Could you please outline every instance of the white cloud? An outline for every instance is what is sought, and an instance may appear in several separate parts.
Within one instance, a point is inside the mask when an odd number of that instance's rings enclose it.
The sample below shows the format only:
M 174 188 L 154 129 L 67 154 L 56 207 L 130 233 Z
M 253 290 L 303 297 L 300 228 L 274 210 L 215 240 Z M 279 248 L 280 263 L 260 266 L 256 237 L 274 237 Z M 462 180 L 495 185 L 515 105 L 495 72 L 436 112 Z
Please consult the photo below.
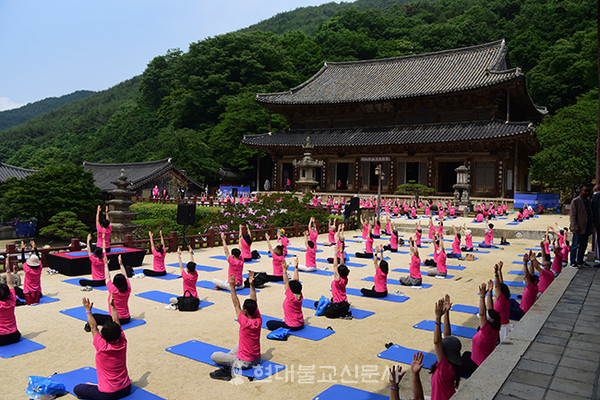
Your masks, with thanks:
M 3 111 L 21 107 L 22 106 L 26 104 L 18 103 L 14 102 L 14 101 L 7 97 L 0 97 L 0 111 Z

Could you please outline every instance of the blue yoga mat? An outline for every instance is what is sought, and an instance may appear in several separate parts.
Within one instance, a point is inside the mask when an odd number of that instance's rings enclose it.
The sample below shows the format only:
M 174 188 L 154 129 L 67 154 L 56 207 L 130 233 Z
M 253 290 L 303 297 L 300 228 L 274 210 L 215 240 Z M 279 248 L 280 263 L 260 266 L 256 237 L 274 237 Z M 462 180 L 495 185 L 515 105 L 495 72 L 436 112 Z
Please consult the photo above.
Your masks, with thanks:
M 396 268 L 391 271 L 397 272 L 408 273 L 410 273 L 410 270 L 408 269 L 400 268 Z M 445 279 L 450 279 L 454 277 L 454 275 L 446 275 Z M 453 269 L 449 267 L 451 266 L 447 266 L 448 269 Z M 424 274 L 422 275 L 429 276 L 425 274 Z M 366 280 L 368 279 L 364 279 L 362 280 Z M 463 268 L 464 270 L 464 267 Z
M 397 280 L 389 278 L 387 280 L 387 284 L 390 285 L 401 285 L 401 283 Z M 364 281 L 374 282 L 374 277 L 368 277 L 361 279 Z M 429 288 L 433 285 L 430 284 L 422 283 L 421 287 L 427 289 L 425 288 Z M 409 270 L 406 270 L 407 273 L 409 273 Z M 402 269 L 397 269 L 400 270 Z
M 84 279 L 82 278 L 69 278 L 71 279 L 62 280 L 62 282 L 82 287 L 79 283 L 80 279 Z M 105 291 L 107 290 L 106 286 L 100 286 L 98 287 L 93 287 L 94 290 L 98 290 Z
M 210 272 L 219 271 L 217 270 L 222 270 L 222 268 L 214 267 L 210 266 L 200 265 L 197 264 L 196 266 L 196 270 Z M 179 267 L 179 264 L 177 263 L 172 263 L 166 265 L 174 267 Z
M 166 304 L 170 304 L 170 299 L 174 297 L 179 297 L 176 295 L 164 292 L 154 290 L 146 292 L 136 294 L 136 296 L 161 303 Z M 198 310 L 203 308 L 214 304 L 215 303 L 200 300 Z
M 522 270 L 512 270 L 508 272 L 509 274 L 524 275 L 524 271 Z
M 97 383 L 97 377 L 96 370 L 91 367 L 85 367 L 69 372 L 60 374 L 56 374 L 49 377 L 53 380 L 65 385 L 66 389 L 69 393 L 73 394 L 73 390 L 76 385 L 84 383 Z M 132 385 L 130 394 L 122 399 L 129 400 L 165 400 L 158 396 L 136 386 Z
M 318 341 L 323 339 L 335 333 L 334 331 L 330 329 L 320 328 L 315 326 L 309 325 L 305 325 L 303 329 L 296 331 L 290 331 L 290 336 L 296 336 L 301 338 L 313 340 Z M 266 330 L 267 326 L 266 323 L 271 320 L 282 321 L 282 319 L 276 318 L 262 314 L 262 328 Z
M 231 291 L 220 289 L 218 290 L 214 290 L 215 286 L 213 282 L 209 281 L 202 280 L 197 282 L 196 286 L 199 287 L 216 291 L 226 292 L 226 293 Z M 242 296 L 250 295 L 250 288 L 245 288 L 237 291 L 235 292 L 239 295 L 244 295 Z M 257 288 L 256 293 L 261 292 Z
M 194 340 L 166 348 L 166 351 L 210 365 L 217 367 L 219 366 L 211 360 L 211 355 L 215 352 L 223 352 L 227 353 L 231 350 L 225 348 L 198 341 Z M 240 374 L 247 377 L 251 377 L 258 380 L 264 379 L 286 368 L 285 365 L 278 364 L 267 360 L 261 359 L 260 364 L 250 369 L 242 370 L 235 370 L 235 373 Z
M 474 260 L 472 261 L 475 261 L 479 259 L 478 257 L 474 257 Z M 433 254 L 429 254 L 428 257 L 432 257 L 435 255 Z M 478 251 L 473 251 L 474 253 L 476 252 L 480 252 Z
M 447 264 L 446 267 L 447 269 L 456 270 L 465 270 L 466 268 L 465 266 L 459 265 L 458 266 L 450 265 Z M 392 271 L 404 272 L 399 268 L 397 269 L 393 269 Z M 421 263 L 420 267 L 426 267 L 424 263 Z
M 340 385 L 333 385 L 313 398 L 313 400 L 336 400 L 340 399 L 349 400 L 385 400 L 389 397 L 383 395 L 362 390 L 346 386 Z
M 507 286 L 514 287 L 520 287 L 525 288 L 526 286 L 526 284 L 524 282 L 520 281 L 504 281 L 504 282 Z
M 465 251 L 467 253 L 475 253 L 486 254 L 490 253 L 490 250 L 477 250 L 473 249 L 473 250 L 467 252 Z M 480 245 L 479 243 L 478 245 Z
M 349 267 L 362 267 L 366 266 L 366 264 L 350 262 L 344 262 L 343 264 Z M 326 263 L 328 264 L 328 260 L 327 259 L 319 258 L 315 260 L 317 261 L 315 262 Z
M 410 299 L 410 297 L 405 296 L 401 296 L 392 294 L 388 294 L 386 297 L 382 298 L 372 297 L 367 297 L 370 299 L 374 299 L 400 303 L 405 302 L 405 301 Z M 346 288 L 346 293 L 349 295 L 365 297 L 360 290 L 361 289 L 351 288 Z
M 225 255 L 219 255 L 215 256 L 211 256 L 210 258 L 224 261 L 227 261 L 227 257 L 226 259 Z M 254 260 L 250 261 L 244 261 L 244 263 L 255 263 L 260 262 L 257 260 Z
M 147 276 L 145 277 L 151 278 L 155 278 L 165 280 L 173 280 L 181 277 L 181 275 L 172 274 L 170 273 L 165 274 L 167 275 L 159 276 Z M 134 270 L 134 273 L 138 274 L 139 273 L 143 273 L 143 269 L 136 269 L 138 270 Z
M 297 247 L 292 247 L 288 246 L 288 251 L 299 251 L 304 252 L 307 250 L 302 250 L 301 248 Z M 317 249 L 316 251 L 317 253 L 322 252 L 324 251 L 321 249 Z
M 40 298 L 40 302 L 35 304 L 30 304 L 33 306 L 35 306 L 41 304 L 46 304 L 56 302 L 60 300 L 61 299 L 47 296 L 43 296 Z M 25 299 L 20 299 L 20 300 L 25 302 Z
M 378 357 L 410 365 L 412 364 L 414 354 L 418 352 L 418 350 L 408 348 L 398 345 L 394 344 L 389 348 L 378 354 Z M 432 353 L 422 352 L 424 357 L 423 358 L 423 364 L 425 369 L 430 369 L 433 364 L 438 361 L 436 355 Z
M 476 328 L 467 327 L 458 325 L 451 324 L 451 332 L 453 336 L 458 336 L 472 339 L 477 332 Z M 431 320 L 425 320 L 418 323 L 413 326 L 415 328 L 433 332 L 435 325 L 435 321 Z M 442 333 L 443 331 L 443 322 L 442 324 Z
M 60 313 L 64 314 L 82 321 L 87 322 L 87 317 L 85 309 L 82 305 L 79 307 L 72 308 L 70 309 L 60 310 Z M 124 330 L 136 327 L 147 323 L 144 320 L 131 318 L 130 322 L 126 324 L 122 325 L 122 329 Z M 96 308 L 91 311 L 94 313 L 108 314 L 108 312 Z
M 317 269 L 316 271 L 305 271 L 299 270 L 300 273 L 305 273 L 319 275 L 328 276 L 332 276 L 335 274 L 331 271 L 329 271 L 325 270 L 325 271 Z M 290 267 L 288 267 L 287 271 L 294 271 L 294 268 Z
M 349 311 L 351 311 L 354 319 L 363 319 L 375 314 L 374 312 L 353 308 L 351 307 Z M 312 310 L 316 310 L 315 305 L 314 307 L 315 300 L 305 299 L 303 299 L 302 307 L 311 309 Z
M 479 312 L 479 308 L 476 306 L 472 306 L 460 304 L 455 304 L 451 307 L 451 311 L 453 311 L 471 314 L 477 315 Z
M 539 246 L 531 248 L 526 248 L 524 249 L 528 251 L 530 250 L 536 252 L 541 252 L 541 247 Z
M 515 226 L 513 225 L 518 225 L 521 223 L 519 222 L 510 222 L 505 225 L 510 225 Z
M 10 358 L 46 348 L 44 346 L 25 338 L 21 337 L 19 341 L 15 343 L 3 346 L 0 346 L 0 358 Z

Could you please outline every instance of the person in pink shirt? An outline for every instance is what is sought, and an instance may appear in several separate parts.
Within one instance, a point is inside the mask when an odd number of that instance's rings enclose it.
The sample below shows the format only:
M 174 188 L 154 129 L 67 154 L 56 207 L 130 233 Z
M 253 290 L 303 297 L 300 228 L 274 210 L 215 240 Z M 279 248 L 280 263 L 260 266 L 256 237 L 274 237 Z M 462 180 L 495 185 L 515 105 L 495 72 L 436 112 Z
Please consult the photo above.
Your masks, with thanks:
M 283 256 L 287 256 L 288 251 L 287 247 L 289 243 L 289 239 L 285 236 L 285 230 L 280 228 L 277 232 L 277 241 L 278 245 L 281 245 L 282 247 Z
M 461 248 L 461 251 L 469 252 L 473 251 L 473 241 L 472 234 L 471 230 L 467 229 L 466 228 L 465 224 L 464 223 L 460 230 L 462 231 L 465 237 L 465 246 Z
M 410 251 L 411 255 L 410 270 L 410 274 L 411 275 L 399 278 L 400 284 L 408 286 L 420 286 L 422 283 L 422 279 L 420 269 L 420 265 L 421 261 L 419 257 L 418 249 L 415 244 L 413 239 L 411 236 L 410 241 Z
M 111 252 L 110 241 L 110 236 L 112 231 L 112 227 L 110 223 L 109 214 L 109 209 L 107 205 L 105 208 L 105 219 L 100 219 L 101 206 L 99 204 L 97 208 L 96 220 L 97 238 L 96 247 L 103 247 L 105 252 Z M 100 244 L 104 241 L 104 245 Z
M 502 272 L 503 262 L 501 261 L 494 266 L 494 274 L 495 278 L 494 285 L 494 293 L 496 297 L 493 307 L 500 315 L 501 327 L 499 333 L 500 341 L 503 341 L 505 337 L 509 334 L 513 327 L 510 323 L 510 291 L 508 287 L 504 282 Z
M 159 231 L 161 243 L 156 246 L 154 244 L 153 235 L 151 231 L 148 232 L 151 252 L 153 256 L 153 269 L 144 269 L 143 274 L 147 276 L 166 276 L 165 261 L 166 251 L 162 230 Z
M 446 264 L 447 258 L 444 247 L 443 239 L 441 236 L 437 236 L 435 241 L 434 258 L 436 269 L 428 271 L 429 276 L 441 277 L 445 277 L 447 274 L 447 268 Z
M 443 220 L 443 216 L 442 218 L 441 216 L 438 224 L 437 233 L 439 236 L 443 236 L 444 232 Z
M 374 282 L 374 286 L 370 289 L 362 288 L 361 291 L 362 295 L 368 297 L 374 297 L 381 298 L 386 297 L 388 293 L 387 286 L 387 278 L 389 270 L 388 262 L 383 259 L 383 248 L 380 244 L 377 249 L 380 258 L 374 256 L 374 267 L 375 271 Z
M 416 246 L 420 248 L 422 243 L 422 229 L 420 224 L 420 220 L 415 223 L 415 242 Z
M 42 269 L 40 262 L 40 257 L 34 240 L 31 240 L 30 243 L 35 253 L 25 260 L 25 243 L 21 240 L 21 256 L 22 268 L 25 274 L 23 289 L 19 287 L 15 287 L 15 292 L 18 298 L 27 300 L 26 296 L 29 297 L 29 301 L 37 296 L 33 294 L 39 293 L 39 297 L 42 297 L 41 279 Z
M 241 255 L 244 261 L 249 262 L 255 259 L 258 259 L 259 254 L 257 252 L 253 252 L 251 248 L 252 244 L 252 238 L 250 234 L 250 230 L 249 230 L 247 225 L 239 225 L 239 232 L 238 236 L 241 249 Z
M 131 390 L 131 383 L 128 374 L 126 358 L 127 350 L 127 340 L 120 324 L 112 295 L 109 301 L 111 319 L 105 322 L 100 332 L 92 312 L 93 303 L 87 298 L 83 298 L 82 301 L 93 338 L 93 344 L 96 351 L 95 361 L 98 384 L 85 383 L 76 385 L 72 392 L 80 399 L 118 399 L 128 396 Z
M 554 273 L 550 269 L 551 265 L 550 258 L 550 254 L 547 253 L 544 246 L 544 242 L 541 242 L 542 246 L 542 264 L 540 264 L 534 256 L 531 260 L 530 258 L 531 266 L 537 270 L 539 274 L 538 290 L 540 294 L 544 292 L 553 281 L 554 279 Z
M 493 227 L 494 229 L 494 225 L 491 223 L 489 223 L 489 219 L 486 219 L 484 230 L 485 231 L 484 242 L 479 244 L 479 247 L 484 248 L 488 248 L 495 247 L 493 244 L 494 232 Z
M 18 342 L 20 339 L 21 335 L 17 327 L 15 312 L 14 313 L 17 300 L 12 277 L 12 272 L 10 266 L 9 257 L 5 257 L 6 283 L 0 283 L 0 346 L 2 346 Z
M 500 314 L 493 308 L 492 299 L 493 284 L 490 279 L 486 286 L 485 282 L 480 285 L 479 290 L 480 301 L 479 302 L 479 318 L 480 326 L 478 331 L 472 339 L 472 352 L 464 352 L 462 356 L 463 372 L 463 376 L 468 377 L 476 370 L 496 347 L 499 337 L 499 332 L 501 325 Z
M 379 218 L 377 217 L 375 220 L 374 226 L 373 227 L 372 236 L 375 238 L 380 238 L 381 236 L 381 223 Z
M 341 250 L 339 242 L 334 249 L 333 266 L 334 278 L 331 284 L 332 297 L 330 302 L 324 310 L 323 315 L 329 318 L 342 318 L 351 319 L 352 315 L 350 311 L 350 305 L 348 302 L 346 291 L 346 287 L 348 283 L 349 268 L 343 264 L 339 265 L 339 257 L 337 257 Z M 317 308 L 318 301 L 314 303 Z
M 284 328 L 289 329 L 292 331 L 297 331 L 304 328 L 304 319 L 302 311 L 302 304 L 303 300 L 302 289 L 302 285 L 299 279 L 298 260 L 296 256 L 295 260 L 294 271 L 294 276 L 292 280 L 288 278 L 287 273 L 283 273 L 284 290 L 285 298 L 283 302 L 284 319 L 283 321 L 271 320 L 267 321 L 266 325 L 268 330 L 275 330 L 279 328 Z M 283 262 L 282 268 L 286 266 L 284 260 Z
M 221 240 L 224 254 L 228 263 L 228 270 L 227 275 L 229 278 L 232 274 L 235 278 L 234 290 L 240 290 L 244 288 L 243 277 L 244 259 L 240 250 L 236 248 L 232 249 L 230 254 L 227 246 L 225 233 L 221 231 Z M 215 278 L 213 280 L 216 289 L 231 290 L 229 280 L 225 281 Z
M 106 284 L 109 294 L 108 300 L 109 310 L 111 306 L 111 301 L 113 302 L 118 315 L 120 326 L 124 325 L 130 322 L 131 318 L 128 303 L 131 292 L 131 286 L 126 274 L 126 271 L 122 261 L 121 254 L 118 258 L 121 272 L 116 274 L 112 281 L 108 264 L 108 259 L 104 257 Z M 93 316 L 97 325 L 105 325 L 106 322 L 112 320 L 111 315 L 106 314 L 94 313 Z M 85 332 L 90 332 L 91 326 L 87 322 L 84 327 Z
M 452 252 L 447 254 L 447 257 L 452 258 L 460 258 L 462 257 L 461 248 L 461 237 L 460 233 L 457 232 L 456 228 L 453 224 L 452 226 L 454 233 L 454 239 L 452 245 Z
M 398 252 L 399 238 L 398 232 L 394 223 L 393 228 L 391 228 L 390 244 L 383 247 L 383 250 L 393 252 Z
M 101 246 L 94 249 L 93 255 L 90 246 L 91 235 L 88 233 L 87 239 L 87 243 L 86 247 L 91 265 L 91 269 L 92 279 L 80 279 L 79 284 L 85 288 L 81 289 L 85 291 L 90 291 L 94 287 L 105 286 L 104 259 L 105 254 L 104 251 L 104 240 L 100 240 Z
M 210 378 L 228 381 L 233 379 L 232 368 L 239 369 L 249 369 L 259 364 L 261 360 L 261 355 L 260 342 L 262 323 L 262 317 L 258 307 L 256 291 L 254 285 L 254 272 L 249 270 L 249 276 L 250 294 L 241 307 L 239 299 L 235 291 L 230 291 L 233 305 L 237 318 L 237 323 L 240 324 L 238 345 L 236 346 L 227 353 L 223 352 L 218 352 L 212 353 L 211 357 L 212 361 L 223 367 L 210 373 Z M 229 278 L 230 286 L 235 285 L 235 276 L 231 275 Z
M 433 220 L 431 215 L 429 218 L 428 238 L 423 238 L 421 239 L 423 243 L 433 243 L 434 238 L 436 231 L 435 224 L 434 226 Z
M 188 251 L 190 255 L 190 260 L 184 269 L 183 264 L 181 258 L 181 248 L 178 248 L 178 262 L 183 283 L 183 296 L 189 295 L 197 298 L 196 284 L 198 279 L 198 273 L 196 269 L 196 264 L 194 260 L 194 254 L 192 248 L 188 244 Z M 170 304 L 165 307 L 169 309 L 177 309 L 178 297 L 174 297 L 170 299 Z
M 305 265 L 299 265 L 298 268 L 300 271 L 309 272 L 313 272 L 317 270 L 316 259 L 316 242 L 314 242 L 308 238 L 308 231 L 304 232 L 305 247 L 306 246 Z
M 309 240 L 311 240 L 315 245 L 316 246 L 317 245 L 318 237 L 319 233 L 316 227 L 315 221 L 314 217 L 311 217 L 308 224 Z
M 328 240 L 329 246 L 331 246 L 335 245 L 336 239 L 335 241 L 336 227 L 336 220 L 330 218 L 328 222 Z
M 437 301 L 435 305 L 435 324 L 434 328 L 433 341 L 436 357 L 436 361 L 432 366 L 430 372 L 432 374 L 431 381 L 431 400 L 446 400 L 451 398 L 454 394 L 459 385 L 462 374 L 461 343 L 459 339 L 452 335 L 450 319 L 449 315 L 452 304 L 450 300 L 450 296 L 446 293 L 445 297 Z M 442 326 L 443 324 L 443 339 L 442 336 Z
M 278 245 L 273 248 L 270 241 L 270 235 L 266 232 L 265 236 L 269 250 L 270 254 L 271 254 L 273 271 L 272 275 L 267 275 L 268 281 L 273 282 L 279 282 L 283 281 L 283 276 L 284 272 L 281 263 L 285 261 L 284 245 Z
M 356 252 L 355 255 L 358 258 L 373 258 L 373 251 L 374 237 L 372 233 L 372 229 L 371 224 L 370 222 L 368 225 L 368 230 L 367 237 L 365 243 L 365 252 Z

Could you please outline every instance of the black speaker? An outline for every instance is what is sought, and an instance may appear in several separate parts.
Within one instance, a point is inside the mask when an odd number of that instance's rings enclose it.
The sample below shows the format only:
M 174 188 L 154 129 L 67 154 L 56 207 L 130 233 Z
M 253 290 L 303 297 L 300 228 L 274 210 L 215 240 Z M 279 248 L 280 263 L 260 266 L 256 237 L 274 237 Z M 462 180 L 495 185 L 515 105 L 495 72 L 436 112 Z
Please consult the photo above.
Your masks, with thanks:
M 180 225 L 194 225 L 195 221 L 195 217 L 196 205 L 194 204 L 183 203 L 178 205 L 177 214 L 177 223 Z
M 358 211 L 360 206 L 360 201 L 359 197 L 356 196 L 351 198 L 350 207 L 351 211 Z

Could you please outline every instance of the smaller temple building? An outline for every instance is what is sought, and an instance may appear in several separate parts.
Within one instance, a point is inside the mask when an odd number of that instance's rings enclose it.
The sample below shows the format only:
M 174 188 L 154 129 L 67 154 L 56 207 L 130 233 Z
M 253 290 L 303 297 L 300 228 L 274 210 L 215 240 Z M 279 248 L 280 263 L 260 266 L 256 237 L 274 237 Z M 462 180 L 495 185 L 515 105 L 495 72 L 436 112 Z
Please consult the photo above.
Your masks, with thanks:
M 111 164 L 83 162 L 84 170 L 93 172 L 96 186 L 100 188 L 103 193 L 108 193 L 108 191 L 115 189 L 114 183 L 121 174 L 123 169 L 125 175 L 131 183 L 130 189 L 134 191 L 136 196 L 148 198 L 152 196 L 152 190 L 155 186 L 158 187 L 162 197 L 163 190 L 166 189 L 168 195 L 172 197 L 177 197 L 179 188 L 185 189 L 186 195 L 202 194 L 203 187 L 197 182 L 186 175 L 185 172 L 177 168 L 172 162 L 171 157 L 155 161 Z
M 4 182 L 10 178 L 14 178 L 21 179 L 38 172 L 37 170 L 27 169 L 18 167 L 0 162 L 0 183 Z
M 411 181 L 433 187 L 436 195 L 453 196 L 457 166 L 466 165 L 472 196 L 491 197 L 512 197 L 514 193 L 528 188 L 529 157 L 539 151 L 534 125 L 546 112 L 545 108 L 535 106 L 528 93 L 524 75 L 520 69 L 511 66 L 505 39 L 469 47 L 415 55 L 383 59 L 327 63 L 310 79 L 287 92 L 258 94 L 255 101 L 270 111 L 285 116 L 290 129 L 256 135 L 246 135 L 241 143 L 270 154 L 274 162 L 272 188 L 282 190 L 288 179 L 294 184 L 300 179 L 299 170 L 292 161 L 303 153 L 302 147 L 310 136 L 313 158 L 324 163 L 317 171 L 320 190 L 345 193 L 377 193 L 379 178 L 376 173 L 381 165 L 382 193 L 394 193 L 398 186 Z

